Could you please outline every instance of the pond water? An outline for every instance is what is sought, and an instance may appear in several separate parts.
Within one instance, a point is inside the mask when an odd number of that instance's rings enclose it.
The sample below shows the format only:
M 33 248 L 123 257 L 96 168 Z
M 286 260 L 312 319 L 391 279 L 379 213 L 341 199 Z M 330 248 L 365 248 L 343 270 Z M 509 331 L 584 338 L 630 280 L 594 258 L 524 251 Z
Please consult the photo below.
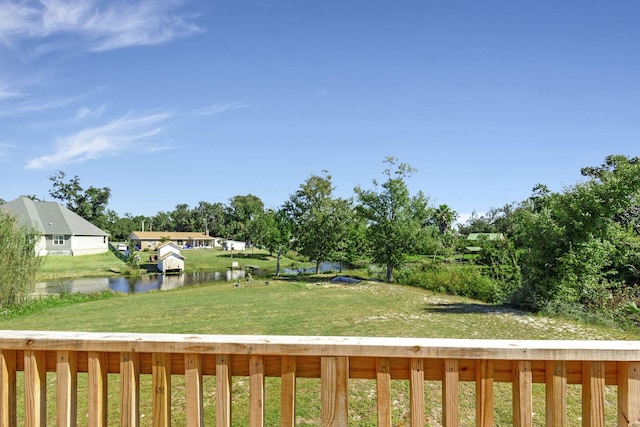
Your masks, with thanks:
M 65 293 L 91 293 L 109 290 L 125 293 L 141 293 L 150 291 L 165 290 L 217 281 L 234 281 L 246 279 L 246 274 L 244 270 L 229 270 L 225 272 L 195 272 L 176 275 L 166 275 L 158 274 L 144 275 L 138 278 L 120 277 L 108 277 L 65 279 L 35 284 L 35 295 L 47 295 Z
M 106 277 L 63 279 L 53 281 L 37 283 L 35 289 L 35 295 L 49 295 L 65 293 L 93 293 L 108 290 L 125 293 L 139 293 L 162 290 L 167 290 L 209 282 L 224 281 L 232 282 L 246 279 L 248 273 L 243 270 L 228 270 L 223 272 L 215 271 L 185 273 L 177 275 L 150 274 L 135 278 L 125 277 Z M 287 275 L 310 274 L 315 273 L 315 268 L 282 268 L 282 274 Z M 337 272 L 341 270 L 339 264 L 324 262 L 320 265 L 320 273 L 333 271 Z M 260 270 L 251 274 L 255 277 L 260 277 Z
M 287 268 L 283 268 L 283 274 L 289 275 L 306 274 L 315 274 L 315 267 L 307 267 L 303 268 L 293 267 L 289 267 Z M 319 273 L 336 272 L 342 272 L 342 266 L 338 263 L 326 262 L 322 262 L 319 266 Z

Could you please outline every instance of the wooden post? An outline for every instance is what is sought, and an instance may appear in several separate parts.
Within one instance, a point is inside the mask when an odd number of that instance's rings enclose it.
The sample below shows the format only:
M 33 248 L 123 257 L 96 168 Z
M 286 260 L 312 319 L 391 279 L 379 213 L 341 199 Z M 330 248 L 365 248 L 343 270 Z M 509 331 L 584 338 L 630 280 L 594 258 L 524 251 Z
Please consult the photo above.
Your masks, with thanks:
M 216 355 L 216 427 L 231 427 L 231 388 L 232 384 L 231 359 L 231 355 Z
M 376 358 L 376 376 L 377 398 L 377 420 L 379 427 L 391 427 L 391 423 L 392 419 L 391 414 L 391 379 L 390 358 Z
M 513 361 L 513 377 L 512 381 L 513 395 L 513 425 L 517 427 L 531 427 L 533 422 L 532 415 L 532 373 L 530 361 Z
M 493 361 L 489 360 L 478 360 L 476 363 L 476 426 L 483 427 L 494 427 L 494 368 Z
M 108 367 L 108 354 L 103 352 L 88 352 L 88 425 L 98 427 L 106 427 L 108 424 L 108 379 L 107 375 Z
M 140 392 L 139 387 L 140 360 L 139 354 L 135 352 L 122 352 L 120 356 L 121 395 L 121 404 L 120 425 L 128 427 L 139 427 L 140 424 L 139 397 Z
M 297 360 L 295 356 L 282 356 L 281 361 L 281 427 L 294 427 L 296 423 L 295 421 L 296 413 L 296 387 L 297 365 Z
M 545 361 L 545 367 L 546 407 L 546 426 L 563 427 L 567 426 L 568 421 L 567 414 L 567 376 L 566 363 L 563 361 Z
M 25 399 L 25 427 L 46 427 L 46 351 L 38 351 L 26 350 L 24 353 L 24 377 Z
M 153 395 L 152 399 L 153 423 L 153 427 L 167 427 L 171 425 L 171 353 L 152 353 L 152 385 Z
M 457 359 L 445 359 L 443 365 L 443 427 L 457 427 L 459 424 L 459 364 Z
M 348 357 L 340 357 L 326 356 L 321 358 L 321 425 L 324 427 L 340 427 L 348 425 L 348 391 L 349 361 Z
M 412 359 L 410 361 L 410 404 L 411 426 L 424 426 L 425 422 L 424 382 L 424 363 L 423 359 Z
M 57 427 L 67 426 L 69 427 L 77 425 L 77 352 L 73 351 L 57 351 L 57 363 L 56 367 L 57 381 L 56 408 L 57 410 Z
M 250 376 L 249 380 L 250 394 L 250 418 L 249 422 L 251 427 L 264 427 L 264 420 L 265 374 L 264 357 L 260 355 L 250 355 Z
M 12 350 L 4 350 L 0 352 L 0 426 L 13 426 L 17 425 L 16 408 L 16 352 Z
M 627 427 L 629 426 L 640 427 L 640 362 L 618 362 L 618 427 Z
M 605 426 L 605 413 L 604 409 L 605 403 L 605 367 L 604 362 L 596 361 L 591 362 L 582 362 L 582 425 L 586 427 Z
M 203 371 L 202 360 L 202 354 L 188 353 L 185 356 L 185 381 L 186 403 L 186 422 L 188 427 L 204 427 L 203 387 L 202 380 Z

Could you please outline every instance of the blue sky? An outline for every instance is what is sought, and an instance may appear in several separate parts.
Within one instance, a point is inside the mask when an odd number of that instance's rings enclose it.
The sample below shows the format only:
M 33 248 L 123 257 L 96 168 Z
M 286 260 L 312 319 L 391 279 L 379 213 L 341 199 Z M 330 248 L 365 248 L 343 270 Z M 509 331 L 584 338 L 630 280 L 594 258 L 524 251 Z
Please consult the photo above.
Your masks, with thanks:
M 606 1 L 352 1 L 130 0 L 124 1 L 0 0 L 0 198 L 11 200 L 23 194 L 49 199 L 50 176 L 61 169 L 70 177 L 78 175 L 83 186 L 108 187 L 113 191 L 109 207 L 120 214 L 148 215 L 173 210 L 178 203 L 226 202 L 235 195 L 255 194 L 269 207 L 278 207 L 310 176 L 328 171 L 336 187 L 336 196 L 351 197 L 355 186 L 371 188 L 373 179 L 383 179 L 384 157 L 394 156 L 418 170 L 408 181 L 412 193 L 422 190 L 435 205 L 445 203 L 462 215 L 526 199 L 538 182 L 556 191 L 580 181 L 580 167 L 601 164 L 607 154 L 640 155 L 640 2 L 634 0 Z

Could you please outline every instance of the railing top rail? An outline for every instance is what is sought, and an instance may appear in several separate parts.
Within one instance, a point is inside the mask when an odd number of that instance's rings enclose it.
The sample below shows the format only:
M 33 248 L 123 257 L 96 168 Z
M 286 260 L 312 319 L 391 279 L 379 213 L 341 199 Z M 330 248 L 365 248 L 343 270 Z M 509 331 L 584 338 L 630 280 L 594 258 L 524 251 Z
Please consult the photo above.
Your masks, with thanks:
M 48 350 L 167 353 L 293 355 L 302 356 L 342 356 L 425 358 L 484 359 L 503 360 L 541 360 L 640 361 L 640 341 L 534 340 L 497 340 L 373 337 L 228 335 L 120 333 L 0 330 L 0 350 Z

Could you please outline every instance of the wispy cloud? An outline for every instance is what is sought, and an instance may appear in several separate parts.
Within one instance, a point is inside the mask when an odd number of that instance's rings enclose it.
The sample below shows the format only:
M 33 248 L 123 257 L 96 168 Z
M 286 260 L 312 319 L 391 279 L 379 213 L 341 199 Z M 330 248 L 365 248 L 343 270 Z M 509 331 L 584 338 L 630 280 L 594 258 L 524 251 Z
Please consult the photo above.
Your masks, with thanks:
M 124 0 L 109 2 L 97 0 L 47 0 L 33 1 L 0 0 L 0 42 L 11 48 L 23 48 L 23 42 L 36 43 L 30 46 L 31 55 L 36 55 L 51 51 L 62 49 L 92 51 L 105 51 L 133 46 L 160 44 L 181 37 L 192 35 L 203 31 L 194 21 L 197 16 L 180 10 L 184 1 Z
M 21 95 L 20 92 L 13 90 L 10 89 L 6 86 L 4 86 L 0 85 L 0 101 L 1 101 L 5 99 L 17 97 Z
M 55 110 L 56 109 L 69 106 L 85 96 L 86 95 L 79 95 L 65 98 L 45 99 L 26 99 L 15 102 L 8 106 L 4 106 L 0 105 L 0 117 L 15 116 L 27 113 L 35 113 L 41 111 Z M 24 98 L 24 95 L 18 95 L 23 98 Z
M 202 108 L 194 110 L 194 114 L 201 116 L 207 116 L 219 114 L 228 111 L 237 109 L 246 108 L 247 104 L 240 102 L 233 102 L 231 103 L 223 103 L 213 104 L 209 106 Z
M 131 149 L 134 142 L 147 139 L 157 135 L 162 132 L 162 124 L 171 118 L 173 114 L 165 112 L 136 117 L 129 115 L 122 117 L 102 126 L 85 129 L 75 134 L 57 139 L 54 153 L 35 158 L 27 163 L 26 168 L 31 169 L 37 169 L 54 168 L 64 164 L 75 163 L 107 156 L 113 156 Z
M 77 121 L 82 120 L 89 117 L 100 117 L 106 109 L 105 104 L 95 109 L 92 109 L 86 106 L 82 106 L 76 111 L 75 120 Z

